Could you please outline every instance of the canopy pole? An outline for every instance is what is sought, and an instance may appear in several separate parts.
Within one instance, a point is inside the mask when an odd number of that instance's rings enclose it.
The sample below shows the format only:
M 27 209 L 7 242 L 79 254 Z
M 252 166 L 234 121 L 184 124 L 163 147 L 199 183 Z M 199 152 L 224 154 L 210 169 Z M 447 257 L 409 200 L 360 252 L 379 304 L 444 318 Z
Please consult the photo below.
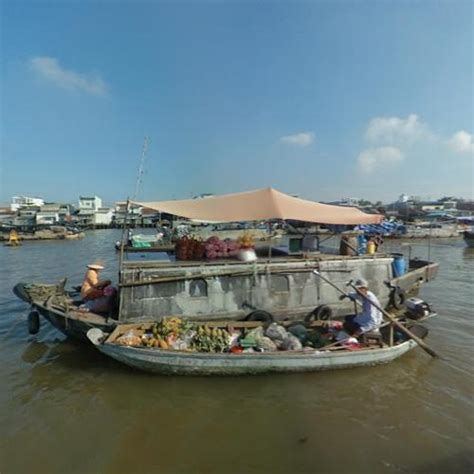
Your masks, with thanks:
M 127 198 L 125 212 L 123 224 L 122 229 L 122 235 L 120 252 L 119 265 L 119 276 L 121 272 L 123 260 L 125 243 L 125 233 L 128 215 L 129 205 L 130 203 L 129 198 Z
M 122 238 L 120 251 L 119 264 L 119 289 L 122 285 L 122 268 L 124 256 L 125 238 L 126 227 L 130 202 L 129 198 L 127 198 L 124 219 L 122 229 Z M 120 322 L 121 317 L 123 302 L 123 297 L 119 292 L 119 302 L 118 319 Z
M 271 263 L 272 255 L 272 239 L 271 224 L 269 220 L 268 223 L 267 229 L 269 237 L 268 240 L 268 262 Z

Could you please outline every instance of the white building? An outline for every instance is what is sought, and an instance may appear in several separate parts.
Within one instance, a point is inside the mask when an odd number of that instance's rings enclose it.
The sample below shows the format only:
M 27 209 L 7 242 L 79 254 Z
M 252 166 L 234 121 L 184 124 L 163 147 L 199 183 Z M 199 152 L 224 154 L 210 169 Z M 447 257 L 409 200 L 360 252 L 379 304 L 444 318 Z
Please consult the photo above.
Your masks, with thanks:
M 58 212 L 50 211 L 39 211 L 36 215 L 36 224 L 39 225 L 51 225 L 58 224 L 59 222 L 59 214 Z
M 36 225 L 50 225 L 59 224 L 61 220 L 61 207 L 62 205 L 54 203 L 50 203 L 42 206 L 41 207 L 36 214 Z
M 114 213 L 113 209 L 105 207 L 100 207 L 95 213 L 93 217 L 92 223 L 95 225 L 109 225 L 111 224 L 113 219 Z
M 25 196 L 13 196 L 12 201 L 10 207 L 11 211 L 16 212 L 21 208 L 30 207 L 40 207 L 44 205 L 44 200 L 40 198 L 31 197 Z
M 79 196 L 79 202 L 78 223 L 82 225 L 95 225 L 95 216 L 99 209 L 102 208 L 102 199 L 96 196 L 89 197 L 87 196 Z
M 90 197 L 80 196 L 79 199 L 79 211 L 96 211 L 100 208 L 102 207 L 102 199 L 96 196 Z
M 137 204 L 130 203 L 129 208 L 127 212 L 127 202 L 116 202 L 115 207 L 115 225 L 123 225 L 125 218 L 129 224 L 136 224 L 142 217 L 143 207 Z

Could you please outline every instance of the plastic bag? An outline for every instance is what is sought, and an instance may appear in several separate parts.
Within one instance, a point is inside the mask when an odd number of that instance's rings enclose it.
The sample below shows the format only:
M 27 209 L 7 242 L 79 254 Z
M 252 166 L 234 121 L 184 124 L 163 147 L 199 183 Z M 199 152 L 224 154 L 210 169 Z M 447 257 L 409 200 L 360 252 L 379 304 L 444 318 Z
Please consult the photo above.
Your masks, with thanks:
M 280 346 L 280 349 L 283 350 L 291 351 L 296 350 L 301 350 L 303 346 L 298 338 L 292 334 L 288 334 L 288 337 L 283 340 Z
M 284 327 L 276 323 L 271 323 L 268 327 L 265 332 L 265 336 L 269 337 L 271 339 L 275 342 L 278 341 L 282 341 L 288 337 L 288 333 Z
M 246 335 L 246 337 L 250 337 L 256 339 L 260 338 L 264 336 L 264 332 L 262 327 L 260 326 L 258 327 L 253 329 L 249 331 Z
M 114 341 L 118 344 L 128 346 L 138 346 L 142 345 L 142 342 L 140 336 L 136 335 L 134 331 L 133 330 L 130 330 L 118 338 Z
M 269 337 L 263 336 L 259 338 L 256 338 L 256 341 L 257 347 L 265 351 L 275 351 L 277 350 L 277 346 Z
M 306 327 L 302 324 L 296 324 L 294 325 L 293 325 L 288 328 L 288 332 L 292 334 L 298 338 L 303 345 L 308 339 L 308 331 Z
M 189 342 L 181 338 L 177 338 L 176 340 L 172 341 L 172 343 L 170 343 L 169 347 L 175 350 L 181 350 L 186 351 L 184 350 L 189 350 L 190 345 Z

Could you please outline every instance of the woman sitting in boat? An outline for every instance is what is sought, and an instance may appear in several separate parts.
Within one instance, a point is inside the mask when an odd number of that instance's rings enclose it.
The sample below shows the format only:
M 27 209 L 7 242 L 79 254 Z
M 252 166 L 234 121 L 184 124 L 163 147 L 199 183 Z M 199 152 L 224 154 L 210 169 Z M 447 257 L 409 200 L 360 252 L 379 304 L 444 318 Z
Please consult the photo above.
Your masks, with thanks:
M 368 282 L 364 279 L 358 279 L 354 285 L 358 292 L 349 294 L 348 297 L 352 300 L 362 302 L 362 312 L 358 314 L 346 317 L 344 324 L 344 328 L 347 333 L 356 337 L 357 337 L 364 333 L 371 331 L 378 332 L 378 327 L 382 324 L 383 316 L 381 311 L 376 306 L 380 307 L 380 302 L 373 292 L 368 289 Z
M 99 272 L 104 269 L 104 266 L 99 264 L 94 263 L 87 265 L 88 270 L 85 275 L 81 288 L 81 297 L 85 303 L 85 307 L 91 311 L 100 313 L 105 312 L 109 312 L 112 308 L 113 299 L 115 295 L 115 290 L 111 285 L 111 281 L 107 280 L 99 281 Z

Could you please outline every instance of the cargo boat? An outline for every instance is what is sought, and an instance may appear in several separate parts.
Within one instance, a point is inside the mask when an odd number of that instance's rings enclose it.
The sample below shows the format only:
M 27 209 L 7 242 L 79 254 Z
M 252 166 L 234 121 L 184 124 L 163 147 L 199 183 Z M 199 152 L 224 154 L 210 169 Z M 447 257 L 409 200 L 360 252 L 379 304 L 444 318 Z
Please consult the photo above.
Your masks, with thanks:
M 29 318 L 33 332 L 38 329 L 39 314 L 65 334 L 85 340 L 88 328 L 109 329 L 118 323 L 133 323 L 142 321 L 159 320 L 168 315 L 176 315 L 189 320 L 298 320 L 312 315 L 315 319 L 338 318 L 354 312 L 352 304 L 346 300 L 341 302 L 336 290 L 313 274 L 314 270 L 341 287 L 351 279 L 365 278 L 384 307 L 402 308 L 406 297 L 417 295 L 421 285 L 433 279 L 438 271 L 438 263 L 411 259 L 406 270 L 401 255 L 384 254 L 353 256 L 327 255 L 316 252 L 303 252 L 299 255 L 274 256 L 267 252 L 251 262 L 244 262 L 234 258 L 208 260 L 162 261 L 133 261 L 125 259 L 121 252 L 117 304 L 115 310 L 106 316 L 80 311 L 80 299 L 60 285 L 48 295 L 34 296 L 28 290 L 29 285 L 17 284 L 14 293 L 32 306 Z M 188 218 L 216 222 L 227 222 L 287 219 L 317 223 L 339 224 L 378 223 L 382 216 L 365 214 L 358 209 L 325 205 L 291 197 L 272 189 L 196 200 L 139 203 L 145 207 Z
M 217 375 L 254 375 L 274 373 L 291 373 L 362 367 L 389 363 L 416 347 L 417 343 L 411 339 L 395 343 L 388 330 L 384 339 L 376 345 L 364 343 L 358 350 L 342 346 L 317 349 L 307 348 L 301 350 L 240 353 L 225 352 L 219 353 L 196 352 L 153 348 L 129 347 L 115 343 L 116 337 L 125 331 L 130 329 L 130 325 L 126 325 L 123 329 L 119 326 L 112 334 L 108 334 L 99 329 L 88 330 L 87 337 L 100 352 L 130 367 L 152 373 L 168 375 L 198 375 L 202 376 Z M 411 333 L 422 339 L 429 333 L 424 326 L 417 324 L 410 326 Z

